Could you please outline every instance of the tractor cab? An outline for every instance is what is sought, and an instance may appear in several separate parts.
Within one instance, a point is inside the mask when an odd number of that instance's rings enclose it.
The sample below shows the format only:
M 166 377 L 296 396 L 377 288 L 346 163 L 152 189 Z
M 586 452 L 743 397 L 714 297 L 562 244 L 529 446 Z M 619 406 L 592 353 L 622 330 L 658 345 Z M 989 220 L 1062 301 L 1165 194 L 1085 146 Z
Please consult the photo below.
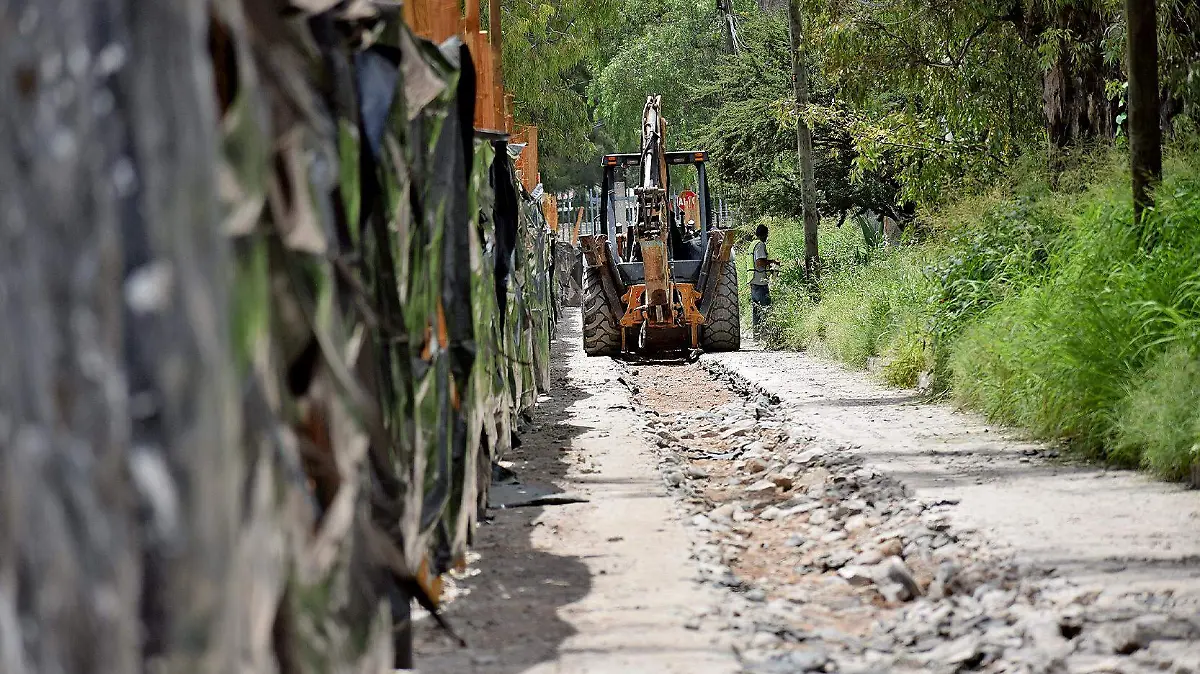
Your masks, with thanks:
M 665 153 L 668 170 L 667 192 L 671 206 L 667 213 L 669 232 L 669 258 L 674 281 L 696 283 L 712 226 L 712 213 L 705 166 L 708 154 L 703 151 L 674 151 Z M 599 234 L 605 235 L 623 282 L 627 284 L 644 282 L 644 265 L 633 232 L 637 216 L 636 186 L 644 158 L 637 153 L 606 154 L 602 160 L 604 171 L 600 197 Z M 687 225 L 694 222 L 694 229 Z

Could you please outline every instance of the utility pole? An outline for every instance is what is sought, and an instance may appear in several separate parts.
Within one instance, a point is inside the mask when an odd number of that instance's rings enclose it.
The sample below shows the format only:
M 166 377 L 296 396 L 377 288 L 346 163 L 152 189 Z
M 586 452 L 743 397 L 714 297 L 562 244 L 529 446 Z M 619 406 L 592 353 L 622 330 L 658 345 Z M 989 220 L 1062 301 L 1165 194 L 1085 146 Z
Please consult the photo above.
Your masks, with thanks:
M 806 277 L 813 283 L 819 272 L 818 230 L 819 216 L 816 207 L 816 197 L 813 164 L 811 131 L 802 115 L 797 119 L 797 150 L 801 169 L 802 197 L 804 216 L 805 265 Z M 803 43 L 802 21 L 799 0 L 789 0 L 788 7 L 793 73 L 794 96 L 798 110 L 802 113 L 809 103 L 809 93 L 806 58 Z M 1139 0 L 1126 0 L 1132 3 Z
M 1152 189 L 1162 177 L 1162 159 L 1160 123 L 1156 0 L 1125 0 L 1127 30 L 1128 104 L 1128 117 L 1132 182 L 1135 222 L 1140 222 L 1144 209 L 1153 205 Z

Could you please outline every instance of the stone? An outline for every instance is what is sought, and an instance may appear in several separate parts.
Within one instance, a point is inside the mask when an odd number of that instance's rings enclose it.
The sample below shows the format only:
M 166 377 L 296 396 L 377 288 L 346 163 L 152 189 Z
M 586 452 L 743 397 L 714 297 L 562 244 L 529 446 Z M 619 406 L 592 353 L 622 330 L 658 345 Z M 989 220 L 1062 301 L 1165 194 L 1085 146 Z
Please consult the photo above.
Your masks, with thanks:
M 874 578 L 872 570 L 864 566 L 858 565 L 848 565 L 838 569 L 838 575 L 854 587 L 864 587 L 874 583 Z
M 1126 658 L 1111 656 L 1104 656 L 1081 654 L 1072 656 L 1067 660 L 1064 671 L 1068 674 L 1125 674 L 1136 670 L 1130 669 L 1129 663 Z
M 791 458 L 791 462 L 802 466 L 806 466 L 814 462 L 822 453 L 820 449 L 810 449 L 795 455 Z
M 825 651 L 820 649 L 804 649 L 789 652 L 786 657 L 786 664 L 790 666 L 794 672 L 802 672 L 823 671 L 829 662 L 829 658 Z
M 745 523 L 754 519 L 754 514 L 739 508 L 733 514 L 732 519 L 738 523 Z
M 867 528 L 866 518 L 861 515 L 853 515 L 847 519 L 844 525 L 845 530 L 852 533 L 862 531 Z
M 688 466 L 685 472 L 688 477 L 694 479 L 706 479 L 710 477 L 709 472 L 703 468 L 698 466 L 692 465 L 693 466 Z
M 1149 643 L 1143 641 L 1142 636 L 1138 632 L 1136 625 L 1130 622 L 1102 626 L 1097 634 L 1098 641 L 1107 646 L 1108 652 L 1123 655 L 1129 655 L 1145 647 Z
M 922 524 L 931 531 L 940 532 L 948 530 L 950 526 L 949 520 L 947 516 L 941 513 L 925 513 L 921 518 Z
M 852 561 L 854 555 L 851 551 L 839 550 L 830 553 L 820 562 L 826 570 L 834 570 L 839 569 Z
M 1135 618 L 1134 623 L 1138 639 L 1144 647 L 1157 640 L 1195 640 L 1200 639 L 1200 624 L 1182 617 L 1171 616 L 1162 614 L 1149 614 Z
M 766 480 L 760 480 L 747 487 L 746 490 L 750 495 L 760 496 L 765 494 L 774 493 L 776 488 L 774 484 Z
M 903 550 L 903 545 L 899 539 L 893 538 L 880 543 L 876 549 L 884 557 L 899 556 Z
M 742 419 L 734 424 L 729 428 L 719 434 L 719 438 L 726 439 L 742 436 L 750 432 L 756 425 L 756 421 L 752 419 Z
M 746 460 L 744 468 L 750 474 L 760 473 L 767 470 L 767 462 L 760 458 L 750 458 Z
M 745 593 L 745 598 L 749 601 L 758 603 L 766 601 L 766 595 L 765 591 L 759 588 L 753 588 Z
M 669 471 L 663 476 L 668 485 L 674 487 L 681 485 L 684 480 L 684 476 L 682 472 L 678 471 Z
M 807 603 L 811 600 L 811 596 L 807 591 L 797 587 L 789 587 L 783 591 L 783 598 L 794 604 L 802 604 Z
M 791 534 L 784 544 L 787 547 L 800 547 L 806 542 L 806 538 L 799 534 Z
M 962 547 L 956 544 L 950 543 L 937 548 L 934 554 L 934 559 L 939 561 L 944 560 L 956 560 L 966 558 L 966 550 Z
M 848 512 L 856 514 L 864 512 L 868 507 L 867 503 L 862 499 L 855 498 L 844 501 L 842 505 Z
M 917 558 L 928 555 L 927 543 L 928 539 L 923 540 L 914 540 L 905 545 L 901 556 L 910 559 Z
M 716 522 L 727 522 L 732 521 L 733 515 L 735 511 L 735 505 L 726 503 L 713 509 L 708 515 L 709 519 Z
M 904 586 L 897 583 L 883 582 L 877 582 L 877 588 L 880 594 L 891 604 L 906 602 L 914 598 Z
M 764 443 L 760 441 L 755 441 L 748 443 L 744 446 L 744 450 L 747 456 L 753 456 L 762 457 L 766 455 L 767 449 Z
M 788 510 L 790 515 L 794 515 L 808 513 L 821 507 L 820 501 L 812 500 L 806 496 L 796 496 L 780 504 L 781 508 Z
M 879 564 L 886 557 L 879 549 L 871 548 L 864 551 L 857 556 L 854 561 L 855 564 L 866 566 L 871 566 Z
M 813 525 L 818 526 L 825 524 L 830 520 L 829 512 L 823 509 L 812 510 L 809 519 L 809 523 Z
M 1145 649 L 1136 653 L 1134 657 L 1142 664 L 1148 668 L 1175 674 L 1200 674 L 1200 649 L 1195 642 L 1166 641 L 1154 641 Z
M 770 506 L 762 511 L 758 516 L 760 520 L 773 521 L 779 519 L 783 512 L 778 507 Z
M 904 587 L 913 598 L 921 596 L 922 592 L 920 587 L 915 580 L 911 571 L 902 559 L 898 557 L 892 557 L 882 562 L 879 568 L 880 573 L 888 580 Z
M 782 643 L 782 639 L 775 634 L 768 632 L 757 632 L 751 640 L 752 647 L 765 649 L 777 646 Z
M 957 666 L 977 662 L 982 656 L 980 638 L 972 633 L 960 637 L 935 649 L 930 654 L 930 659 L 946 665 Z
M 1005 612 L 1014 603 L 1016 596 L 1014 592 L 1008 592 L 1000 590 L 988 590 L 979 597 L 980 604 L 985 612 L 991 615 L 996 615 Z
M 1040 659 L 1046 662 L 1053 662 L 1061 659 L 1071 652 L 1072 646 L 1068 640 L 1063 637 L 1058 620 L 1050 616 L 1035 614 L 1028 619 L 1023 625 L 1028 644 L 1034 649 Z
M 943 561 L 939 566 L 932 581 L 928 587 L 927 596 L 934 599 L 941 599 L 949 594 L 951 586 L 958 574 L 959 568 L 957 564 L 951 561 Z
M 837 542 L 848 538 L 848 534 L 844 531 L 839 530 L 830 532 L 820 537 L 820 541 L 827 544 Z
M 743 585 L 742 581 L 730 571 L 727 570 L 716 577 L 715 584 L 720 587 L 727 587 L 733 589 L 738 589 Z
M 766 478 L 777 487 L 784 490 L 790 490 L 793 486 L 793 479 L 780 473 L 775 473 Z

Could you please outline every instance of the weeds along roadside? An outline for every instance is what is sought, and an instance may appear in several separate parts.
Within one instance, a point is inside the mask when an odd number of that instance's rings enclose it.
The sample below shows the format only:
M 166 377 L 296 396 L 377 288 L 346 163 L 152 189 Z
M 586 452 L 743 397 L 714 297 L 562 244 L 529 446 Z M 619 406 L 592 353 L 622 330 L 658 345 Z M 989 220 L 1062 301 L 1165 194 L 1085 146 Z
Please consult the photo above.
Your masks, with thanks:
M 1066 440 L 1082 457 L 1144 468 L 1165 479 L 1183 479 L 1200 459 L 1200 152 L 1171 156 L 1155 210 L 1144 228 L 1133 228 L 1125 170 L 1118 154 L 1103 153 L 1087 157 L 1059 177 L 1053 189 L 1045 173 L 1027 168 L 1014 171 L 1008 183 L 989 193 L 959 198 L 911 227 L 902 246 L 878 244 L 850 219 L 840 229 L 827 222 L 820 235 L 824 269 L 818 303 L 804 285 L 802 225 L 797 221 L 770 218 L 772 256 L 785 262 L 773 288 L 775 307 L 765 337 L 771 347 L 809 350 L 855 367 L 875 369 L 889 385 L 922 387 L 989 415 L 992 420 L 1026 427 L 1040 437 Z

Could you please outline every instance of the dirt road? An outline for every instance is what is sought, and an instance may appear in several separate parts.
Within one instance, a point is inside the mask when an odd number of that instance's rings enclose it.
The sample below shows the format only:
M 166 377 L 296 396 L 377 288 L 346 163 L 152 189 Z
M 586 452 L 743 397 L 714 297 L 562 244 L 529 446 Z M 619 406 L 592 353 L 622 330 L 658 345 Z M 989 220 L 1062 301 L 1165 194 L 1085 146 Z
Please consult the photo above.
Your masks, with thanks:
M 460 581 L 445 613 L 471 645 L 461 650 L 425 625 L 419 633 L 418 660 L 422 672 L 960 672 L 1200 672 L 1200 495 L 1126 473 L 1071 466 L 1056 460 L 1054 449 L 1030 443 L 942 406 L 922 404 L 909 393 L 884 390 L 856 374 L 799 354 L 754 352 L 707 356 L 698 364 L 640 364 L 582 357 L 574 320 L 563 327 L 556 349 L 556 387 L 525 429 L 510 466 L 534 493 L 538 484 L 555 486 L 560 505 L 503 509 L 480 530 L 473 575 Z
M 479 527 L 477 574 L 459 584 L 467 594 L 452 601 L 447 614 L 470 644 L 461 650 L 427 626 L 419 636 L 417 659 L 424 673 L 532 673 L 613 674 L 635 672 L 722 674 L 738 671 L 738 663 L 723 636 L 712 629 L 697 629 L 696 616 L 722 600 L 719 591 L 695 583 L 688 533 L 677 505 L 663 481 L 642 418 L 634 411 L 621 369 L 613 360 L 584 358 L 580 345 L 576 314 L 560 325 L 560 338 L 554 345 L 553 394 L 541 403 L 521 435 L 522 443 L 505 462 L 530 489 L 552 485 L 562 500 L 587 499 L 584 503 L 493 510 L 494 520 Z

